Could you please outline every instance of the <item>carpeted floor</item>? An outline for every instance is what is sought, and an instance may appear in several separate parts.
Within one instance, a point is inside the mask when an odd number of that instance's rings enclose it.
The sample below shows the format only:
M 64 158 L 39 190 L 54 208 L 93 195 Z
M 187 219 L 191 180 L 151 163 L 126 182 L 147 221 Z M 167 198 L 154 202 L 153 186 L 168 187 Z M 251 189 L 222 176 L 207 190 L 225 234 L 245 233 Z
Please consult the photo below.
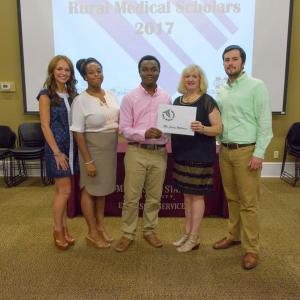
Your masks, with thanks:
M 86 226 L 82 216 L 69 220 L 70 230 L 77 240 L 76 246 L 65 252 L 56 250 L 53 245 L 51 235 L 52 222 L 51 213 L 51 203 L 54 187 L 42 187 L 38 179 L 30 179 L 16 187 L 8 189 L 4 187 L 3 181 L 0 181 L 0 299 L 111 299 L 115 300 L 140 299 L 278 299 L 300 299 L 300 186 L 294 188 L 278 179 L 262 179 L 262 199 L 260 207 L 261 231 L 261 248 L 259 265 L 255 270 L 245 271 L 241 268 L 241 247 L 219 251 L 213 250 L 211 246 L 214 241 L 224 236 L 226 232 L 226 219 L 218 218 L 205 218 L 201 230 L 201 245 L 200 250 L 184 254 L 177 253 L 171 243 L 180 235 L 183 225 L 183 218 L 160 218 L 158 232 L 164 243 L 164 247 L 160 249 L 151 248 L 142 238 L 140 227 L 137 241 L 124 253 L 117 253 L 112 249 L 103 250 L 87 247 L 85 242 Z M 120 219 L 107 217 L 106 228 L 116 238 L 120 237 Z

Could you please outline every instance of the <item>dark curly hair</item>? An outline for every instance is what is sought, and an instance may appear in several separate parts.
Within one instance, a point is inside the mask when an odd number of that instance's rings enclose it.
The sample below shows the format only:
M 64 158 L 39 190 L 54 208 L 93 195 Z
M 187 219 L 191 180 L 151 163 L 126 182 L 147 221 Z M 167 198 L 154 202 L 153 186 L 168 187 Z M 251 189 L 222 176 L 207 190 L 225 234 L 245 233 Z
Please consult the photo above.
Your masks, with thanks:
M 102 71 L 103 69 L 102 65 L 97 59 L 90 57 L 86 59 L 81 59 L 77 61 L 76 66 L 77 69 L 81 76 L 85 79 L 86 73 L 86 68 L 89 63 L 95 63 L 99 65 Z
M 157 62 L 159 70 L 160 70 L 160 64 L 159 60 L 155 57 L 151 55 L 145 55 L 147 56 L 143 56 L 138 63 L 138 69 L 140 72 L 140 68 L 143 61 L 148 60 L 153 60 Z

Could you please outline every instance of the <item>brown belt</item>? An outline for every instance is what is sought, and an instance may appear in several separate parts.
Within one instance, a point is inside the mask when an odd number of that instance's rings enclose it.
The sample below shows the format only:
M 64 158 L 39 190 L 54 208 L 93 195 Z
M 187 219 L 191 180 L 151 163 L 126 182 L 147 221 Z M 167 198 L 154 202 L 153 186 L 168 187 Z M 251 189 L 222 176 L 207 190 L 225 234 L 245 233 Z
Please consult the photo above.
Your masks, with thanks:
M 156 144 L 142 144 L 135 142 L 130 142 L 127 144 L 131 145 L 141 148 L 149 150 L 158 150 L 163 148 L 167 145 L 164 144 L 162 145 Z
M 232 150 L 235 149 L 241 148 L 243 147 L 252 146 L 256 144 L 254 143 L 243 144 L 231 143 L 222 143 L 223 146 L 227 147 L 227 148 Z

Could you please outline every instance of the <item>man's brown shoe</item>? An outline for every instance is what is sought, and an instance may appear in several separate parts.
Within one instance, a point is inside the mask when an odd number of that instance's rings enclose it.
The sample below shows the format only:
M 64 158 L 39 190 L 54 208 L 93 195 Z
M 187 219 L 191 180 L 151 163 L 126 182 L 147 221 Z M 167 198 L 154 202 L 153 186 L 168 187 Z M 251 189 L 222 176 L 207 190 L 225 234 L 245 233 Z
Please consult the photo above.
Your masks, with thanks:
M 156 235 L 156 234 L 152 232 L 152 233 L 145 235 L 144 236 L 145 240 L 152 246 L 156 248 L 159 248 L 163 246 L 161 239 L 160 241 L 159 239 Z
M 123 252 L 127 250 L 131 244 L 132 244 L 133 240 L 126 238 L 128 237 L 122 236 L 120 240 L 117 243 L 115 247 L 115 251 L 119 252 Z
M 255 268 L 257 266 L 258 256 L 257 254 L 248 252 L 244 255 L 242 265 L 244 269 L 249 270 Z
M 213 248 L 217 250 L 222 249 L 226 249 L 236 245 L 240 245 L 241 243 L 241 241 L 234 241 L 229 239 L 225 237 L 221 240 L 217 241 L 213 246 Z

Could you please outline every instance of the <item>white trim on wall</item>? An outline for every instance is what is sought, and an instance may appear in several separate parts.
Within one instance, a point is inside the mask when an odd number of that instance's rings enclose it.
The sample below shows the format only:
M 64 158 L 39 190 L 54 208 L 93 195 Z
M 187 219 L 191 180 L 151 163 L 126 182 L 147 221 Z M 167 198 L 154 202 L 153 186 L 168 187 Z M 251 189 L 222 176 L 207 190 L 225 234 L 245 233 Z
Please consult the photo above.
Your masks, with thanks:
M 265 162 L 264 164 L 263 162 L 262 177 L 279 178 L 281 170 L 282 162 Z M 285 170 L 294 176 L 295 172 L 294 165 L 296 165 L 292 162 L 287 162 L 285 166 Z

